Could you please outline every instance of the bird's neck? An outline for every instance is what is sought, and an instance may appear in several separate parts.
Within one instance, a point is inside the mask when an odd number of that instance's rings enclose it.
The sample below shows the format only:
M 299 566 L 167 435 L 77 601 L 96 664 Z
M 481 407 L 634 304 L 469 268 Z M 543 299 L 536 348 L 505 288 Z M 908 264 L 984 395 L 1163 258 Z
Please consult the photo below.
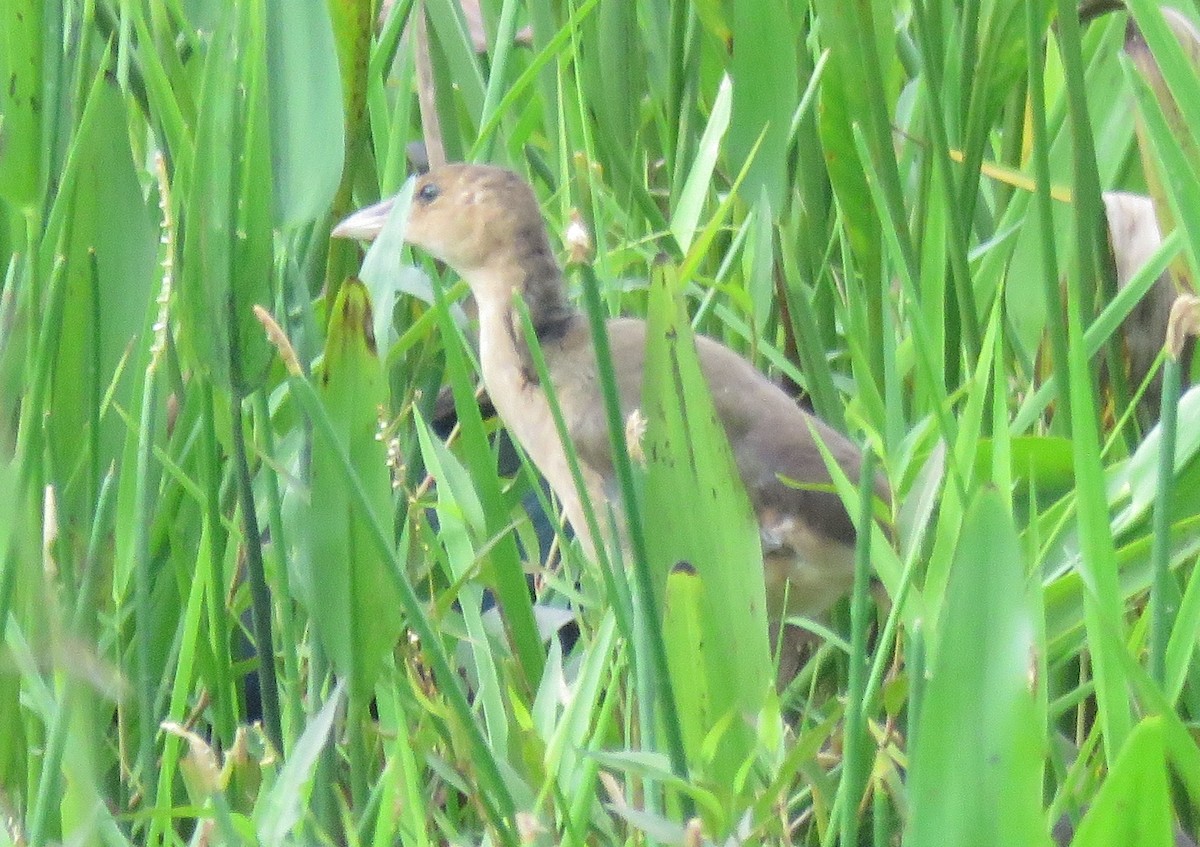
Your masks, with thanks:
M 515 369 L 525 382 L 535 384 L 539 381 L 519 312 L 515 306 L 515 295 L 519 295 L 528 311 L 534 335 L 543 347 L 561 339 L 581 316 L 567 299 L 562 271 L 552 254 L 547 249 L 531 250 L 506 262 L 493 264 L 480 272 L 482 279 L 471 281 L 479 309 L 481 336 L 481 356 L 484 360 L 485 380 L 490 382 L 487 371 L 501 365 Z
M 520 293 L 527 304 L 536 338 L 545 355 L 547 368 L 558 398 L 563 402 L 562 379 L 578 378 L 566 350 L 577 340 L 568 337 L 581 317 L 566 301 L 561 272 L 555 264 L 536 268 L 526 267 L 505 277 L 468 279 L 476 293 L 480 325 L 479 350 L 483 380 L 497 413 L 514 439 L 519 443 L 551 485 L 588 556 L 595 556 L 595 548 L 588 532 L 584 509 L 556 426 L 545 385 L 539 380 L 513 299 L 513 293 Z M 603 503 L 604 481 L 591 467 L 580 468 L 585 486 L 593 503 Z
M 541 238 L 527 238 L 517 241 L 522 246 L 510 264 L 514 290 L 520 293 L 528 308 L 534 333 L 540 342 L 551 342 L 564 335 L 578 315 L 567 299 L 563 274 L 560 266 L 551 252 L 542 231 Z

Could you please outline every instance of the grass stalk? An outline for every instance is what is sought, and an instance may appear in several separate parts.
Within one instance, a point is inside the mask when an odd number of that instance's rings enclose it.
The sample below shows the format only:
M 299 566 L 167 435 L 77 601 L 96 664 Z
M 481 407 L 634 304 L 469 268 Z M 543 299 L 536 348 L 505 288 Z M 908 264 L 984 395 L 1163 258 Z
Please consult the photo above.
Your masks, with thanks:
M 666 734 L 667 751 L 674 774 L 681 779 L 686 777 L 687 769 L 682 730 L 676 710 L 676 702 L 672 687 L 659 611 L 656 607 L 644 528 L 625 435 L 625 426 L 617 392 L 616 379 L 603 306 L 600 300 L 599 287 L 593 270 L 588 262 L 578 262 L 573 265 L 583 290 L 585 308 L 596 352 L 597 374 L 603 398 L 614 470 L 620 486 L 631 550 L 640 614 L 647 629 L 651 649 L 650 664 L 655 672 L 660 715 Z
M 300 693 L 300 660 L 297 654 L 301 641 L 293 609 L 288 560 L 289 539 L 284 526 L 278 474 L 272 468 L 266 472 L 264 481 L 267 495 L 268 525 L 271 534 L 272 546 L 277 558 L 273 576 L 278 585 L 278 607 L 284 675 L 282 687 L 286 698 L 281 718 L 285 744 L 292 739 L 294 728 L 301 725 L 303 710 Z M 262 440 L 262 455 L 272 458 L 276 455 L 274 432 L 271 423 L 266 391 L 261 389 L 254 393 L 253 403 L 258 432 Z
M 1097 629 L 1121 620 L 1121 597 L 1117 580 L 1113 542 L 1104 495 L 1103 471 L 1100 464 L 1100 443 L 1091 368 L 1083 353 L 1083 316 L 1092 314 L 1100 267 L 1095 233 L 1100 220 L 1098 175 L 1090 136 L 1077 9 L 1066 0 L 1058 0 L 1059 42 L 1062 52 L 1071 128 L 1075 198 L 1074 228 L 1080 260 L 1080 273 L 1068 275 L 1067 323 L 1072 419 L 1072 435 L 1079 500 L 1078 523 L 1082 549 L 1081 568 L 1085 583 L 1084 604 L 1097 688 L 1096 704 L 1103 733 L 1106 758 L 1111 764 L 1133 726 L 1122 673 L 1118 670 L 1118 658 L 1097 635 Z
M 1150 601 L 1150 675 L 1168 693 L 1175 687 L 1168 679 L 1168 658 L 1170 643 L 1180 609 L 1179 584 L 1169 569 L 1170 515 L 1173 495 L 1182 373 L 1181 357 L 1189 338 L 1200 335 L 1200 299 L 1194 295 L 1182 295 L 1176 299 L 1170 312 L 1165 345 L 1159 429 L 1157 476 L 1152 517 L 1153 545 L 1151 555 L 1153 574 Z
M 1041 48 L 1043 35 L 1037 15 L 1037 4 L 1030 2 L 1026 5 L 1027 68 L 1029 82 L 1029 117 L 1032 136 L 1031 156 L 1035 177 L 1034 197 L 1039 227 L 1043 289 L 1048 315 L 1061 315 L 1063 310 L 1059 289 L 1059 276 L 1053 227 L 1053 214 L 1051 197 L 1050 140 L 1047 129 L 1045 106 L 1044 54 Z M 1070 384 L 1068 366 L 1068 349 L 1065 323 L 1059 320 L 1047 320 L 1053 362 L 1053 382 L 1057 396 L 1056 427 L 1061 431 L 1071 431 Z
M 272 612 L 271 593 L 266 579 L 252 478 L 246 447 L 242 409 L 244 397 L 236 388 L 231 401 L 231 421 L 234 457 L 238 481 L 237 487 L 242 519 L 247 571 L 251 593 L 251 609 L 258 663 L 258 670 L 263 711 L 264 728 L 271 743 L 282 754 L 284 749 L 278 685 L 275 667 L 275 649 L 272 628 Z M 233 355 L 235 363 L 237 354 L 235 348 Z M 236 338 L 236 333 L 231 333 L 231 338 Z
M 1178 421 L 1178 405 L 1181 386 L 1180 362 L 1174 354 L 1168 352 L 1164 362 L 1159 426 L 1162 435 L 1159 445 L 1158 479 L 1152 517 L 1153 548 L 1151 554 L 1153 577 L 1150 599 L 1151 624 L 1150 629 L 1150 675 L 1161 685 L 1166 685 L 1166 661 L 1167 649 L 1179 603 L 1179 588 L 1169 568 L 1169 520 L 1174 474 L 1174 462 Z
M 967 236 L 960 216 L 951 213 L 947 218 L 950 236 L 949 261 L 953 283 L 953 293 L 957 309 L 957 332 L 950 335 L 961 337 L 967 373 L 972 371 L 980 354 L 981 336 L 970 272 L 967 263 Z M 925 64 L 923 77 L 929 93 L 929 106 L 926 112 L 934 139 L 933 159 L 949 204 L 956 206 L 962 192 L 951 166 L 949 134 L 942 111 L 943 95 L 940 68 Z M 914 27 L 924 55 L 933 55 L 928 6 L 923 2 L 914 4 Z M 946 365 L 947 381 L 952 384 L 958 371 L 959 362 L 947 360 Z M 910 260 L 909 268 L 915 267 Z
M 138 712 L 136 758 L 137 771 L 142 785 L 149 786 L 155 782 L 153 746 L 156 728 L 153 707 L 159 675 L 153 672 L 151 660 L 153 623 L 151 600 L 155 570 L 151 557 L 150 538 L 153 524 L 156 487 L 151 469 L 151 463 L 158 403 L 158 358 L 153 355 L 144 380 L 141 410 L 138 418 L 135 511 L 136 521 L 133 536 L 134 619 L 136 624 L 134 639 L 134 664 L 137 674 L 135 686 Z
M 866 450 L 858 484 L 859 488 L 858 539 L 856 544 L 854 583 L 851 598 L 851 642 L 848 663 L 849 667 L 842 764 L 842 776 L 838 791 L 841 812 L 839 824 L 840 844 L 855 844 L 859 842 L 859 809 L 872 771 L 871 739 L 867 729 L 868 716 L 873 709 L 871 701 L 864 699 L 869 676 L 868 637 L 871 624 L 870 592 L 871 570 L 870 562 L 871 536 L 870 528 L 874 525 L 874 512 L 876 461 L 874 452 Z
M 915 351 L 918 374 L 932 385 L 937 372 L 932 359 L 934 348 L 929 339 L 928 329 L 921 320 L 915 320 L 910 327 L 916 339 Z M 877 180 L 872 179 L 867 182 L 872 189 L 872 196 L 881 215 L 885 239 L 891 249 L 898 254 L 902 250 L 899 229 L 887 214 L 888 206 L 877 186 Z M 942 437 L 949 446 L 958 441 L 958 428 L 946 401 L 935 405 L 931 412 L 937 422 Z M 900 263 L 898 268 L 902 285 L 915 302 L 919 302 L 915 279 L 905 272 L 905 263 Z M 956 463 L 950 463 L 951 477 L 962 500 L 966 499 L 967 484 Z M 855 142 L 863 161 L 868 164 L 866 144 L 860 131 L 855 130 Z
M 204 380 L 199 390 L 202 405 L 201 420 L 203 447 L 198 458 L 205 495 L 203 520 L 208 536 L 208 576 L 209 590 L 206 605 L 210 648 L 213 659 L 214 706 L 216 717 L 215 726 L 218 736 L 225 746 L 232 744 L 237 718 L 235 706 L 237 702 L 233 685 L 230 664 L 230 634 L 225 603 L 224 544 L 220 543 L 225 536 L 220 516 L 221 484 L 218 464 L 219 450 L 216 437 L 213 386 L 211 380 Z

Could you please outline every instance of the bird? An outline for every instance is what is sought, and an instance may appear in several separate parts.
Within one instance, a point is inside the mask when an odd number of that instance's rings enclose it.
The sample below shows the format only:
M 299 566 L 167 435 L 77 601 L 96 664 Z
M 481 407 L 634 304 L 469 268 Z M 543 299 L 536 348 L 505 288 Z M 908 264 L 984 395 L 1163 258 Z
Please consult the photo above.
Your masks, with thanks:
M 563 270 L 553 251 L 537 197 L 529 183 L 514 171 L 493 165 L 452 163 L 435 168 L 415 178 L 404 241 L 447 265 L 467 283 L 477 306 L 481 378 L 501 421 L 549 483 L 586 555 L 595 557 L 596 549 L 543 386 L 539 382 L 514 304 L 514 293 L 523 298 L 580 466 L 588 498 L 596 505 L 615 498 L 617 489 L 592 339 L 587 319 L 568 299 Z M 742 356 L 710 337 L 695 336 L 699 361 L 759 524 L 770 616 L 777 621 L 785 615 L 818 616 L 848 592 L 853 582 L 856 529 L 840 497 L 832 489 L 829 471 L 814 439 L 814 432 L 850 480 L 859 479 L 863 453 L 852 441 L 804 409 Z M 616 316 L 606 322 L 622 415 L 633 413 L 641 400 L 647 333 L 645 320 Z M 394 196 L 353 213 L 333 229 L 332 236 L 370 241 L 380 233 L 395 203 Z M 890 500 L 886 481 L 876 479 L 876 495 Z

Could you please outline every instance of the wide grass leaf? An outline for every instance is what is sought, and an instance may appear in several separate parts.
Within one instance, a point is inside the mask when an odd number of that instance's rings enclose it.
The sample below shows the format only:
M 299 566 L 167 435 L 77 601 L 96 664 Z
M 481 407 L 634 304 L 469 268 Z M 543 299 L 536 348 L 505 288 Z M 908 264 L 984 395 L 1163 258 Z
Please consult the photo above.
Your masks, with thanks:
M 772 209 L 781 210 L 785 196 L 791 121 L 799 96 L 799 76 L 796 51 L 800 37 L 792 5 L 781 0 L 738 0 L 734 4 L 734 24 L 731 75 L 733 83 L 733 109 L 728 144 L 734 171 L 740 170 L 752 154 L 754 158 L 743 183 L 743 197 L 752 205 L 765 194 Z
M 214 34 L 204 64 L 201 107 L 188 193 L 183 257 L 181 333 L 202 369 L 211 372 L 217 384 L 247 392 L 262 382 L 273 352 L 252 312 L 253 305 L 273 306 L 273 293 L 270 158 L 266 108 L 263 20 L 247 3 L 225 17 Z
M 1020 546 L 1006 500 L 995 489 L 985 489 L 968 511 L 952 567 L 936 653 L 911 754 L 910 796 L 912 805 L 911 827 L 906 844 L 915 847 L 938 845 L 1048 844 L 1042 813 L 1042 771 L 1045 752 L 1045 714 L 1040 714 L 1037 687 L 1037 627 Z
M 860 264 L 869 274 L 879 265 L 881 249 L 880 224 L 873 208 L 865 170 L 855 151 L 852 125 L 869 111 L 866 99 L 868 93 L 856 19 L 851 5 L 821 0 L 816 5 L 820 15 L 823 39 L 827 42 L 830 56 L 821 85 L 818 127 L 829 180 L 843 217 L 845 232 Z
M 673 599 L 693 598 L 699 607 L 692 610 L 672 608 L 673 620 L 695 619 L 708 638 L 702 663 L 673 661 L 670 670 L 676 691 L 708 692 L 708 709 L 695 702 L 676 702 L 682 721 L 703 721 L 684 733 L 691 740 L 705 737 L 715 724 L 737 711 L 713 758 L 710 773 L 728 787 L 753 748 L 754 732 L 742 716 L 759 714 L 771 685 L 762 561 L 757 523 L 705 381 L 681 298 L 663 276 L 652 283 L 643 404 L 647 424 L 645 454 L 649 457 L 645 512 L 647 547 L 657 598 L 662 599 L 668 575 L 681 561 L 691 565 L 705 590 L 674 592 Z M 683 684 L 683 678 L 706 674 L 706 681 Z M 700 753 L 694 746 L 686 751 L 695 764 Z M 676 651 L 669 659 L 688 658 L 688 651 Z
M 308 528 L 312 541 L 312 559 L 302 560 L 302 589 L 318 635 L 339 674 L 350 676 L 352 702 L 360 702 L 372 689 L 386 652 L 394 645 L 401 628 L 400 604 L 391 580 L 384 569 L 389 566 L 369 539 L 368 520 L 388 527 L 391 522 L 391 492 L 385 445 L 378 437 L 379 410 L 386 408 L 387 389 L 371 332 L 371 310 L 365 287 L 354 279 L 341 288 L 333 313 L 323 364 L 318 376 L 319 393 L 337 433 L 369 497 L 373 516 L 361 514 L 353 506 L 352 494 L 332 450 L 315 450 L 312 459 L 312 490 Z
M 60 329 L 48 429 L 63 517 L 80 533 L 91 520 L 89 503 L 106 468 L 119 459 L 126 427 L 116 414 L 106 414 L 102 398 L 109 394 L 121 408 L 132 404 L 132 380 L 125 362 L 133 339 L 138 339 L 156 285 L 158 236 L 151 212 L 142 196 L 129 144 L 125 106 L 116 89 L 101 78 L 91 89 L 71 153 L 70 193 L 60 199 L 63 211 L 53 217 L 63 225 L 52 233 L 53 241 L 66 245 L 66 289 L 61 311 L 54 315 Z
M 1133 845 L 1140 847 L 1168 847 L 1175 843 L 1172 836 L 1170 798 L 1167 781 L 1162 719 L 1157 716 L 1146 719 L 1131 732 L 1081 824 L 1072 843 L 1075 847 L 1111 847 Z
M 663 614 L 663 635 L 666 646 L 669 666 L 673 668 L 704 668 L 706 664 L 706 645 L 711 643 L 700 616 L 700 611 L 706 601 L 703 583 L 694 568 L 682 561 L 673 568 L 667 578 Z M 700 750 L 704 740 L 703 732 L 715 723 L 708 688 L 708 674 L 702 672 L 677 674 L 674 681 L 674 690 L 677 700 L 688 707 L 680 713 L 685 746 L 689 752 Z
M 0 4 L 0 78 L 5 82 L 0 88 L 0 111 L 3 142 L 0 146 L 0 195 L 14 206 L 29 208 L 36 202 L 40 181 L 40 167 L 42 162 L 43 44 L 44 38 L 42 21 L 43 5 L 39 0 L 7 0 Z
M 302 2 L 269 0 L 267 8 L 267 43 L 268 91 L 276 223 L 285 227 L 310 221 L 326 214 L 340 181 L 345 150 L 345 132 L 342 108 L 342 87 L 329 12 L 322 0 L 306 0 Z

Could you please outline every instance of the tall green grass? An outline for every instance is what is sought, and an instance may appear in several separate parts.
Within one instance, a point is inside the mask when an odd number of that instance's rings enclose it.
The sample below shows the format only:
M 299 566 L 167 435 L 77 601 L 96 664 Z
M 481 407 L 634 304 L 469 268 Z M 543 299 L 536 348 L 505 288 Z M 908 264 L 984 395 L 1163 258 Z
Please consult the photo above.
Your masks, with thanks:
M 479 55 L 456 0 L 388 3 L 0 0 L 0 399 L 0 813 L 0 844 L 304 844 L 565 843 L 1043 844 L 1061 819 L 1078 825 L 1077 845 L 1161 843 L 1200 826 L 1200 666 L 1194 657 L 1200 625 L 1200 396 L 1173 355 L 1163 360 L 1163 408 L 1135 411 L 1141 388 L 1124 380 L 1120 326 L 1163 270 L 1193 293 L 1200 257 L 1199 50 L 1153 0 L 1080 20 L 1071 2 L 863 3 L 496 0 L 480 10 L 489 51 Z M 425 109 L 448 157 L 501 162 L 530 177 L 557 245 L 578 213 L 595 243 L 594 259 L 568 283 L 593 320 L 618 312 L 651 317 L 658 359 L 689 371 L 684 323 L 737 349 L 870 449 L 895 498 L 875 525 L 869 480 L 834 479 L 862 531 L 854 597 L 820 622 L 800 673 L 778 697 L 765 682 L 764 620 L 752 612 L 758 551 L 736 490 L 704 504 L 697 481 L 729 477 L 716 431 L 692 477 L 621 460 L 625 511 L 592 502 L 593 537 L 630 539 L 593 563 L 568 536 L 526 457 L 502 475 L 496 423 L 479 415 L 475 357 L 453 277 L 402 247 L 399 215 L 366 259 L 327 232 L 344 212 L 401 189 Z M 1151 193 L 1166 237 L 1145 270 L 1117 292 L 1104 228 L 1102 190 Z M 706 402 L 696 378 L 651 387 L 648 439 L 665 450 Z M 435 397 L 449 383 L 458 418 L 449 438 L 435 432 Z M 538 632 L 569 609 L 579 633 L 574 643 Z M 527 503 L 552 516 L 552 549 L 541 549 Z M 695 561 L 715 543 L 734 545 L 716 568 Z M 712 510 L 703 543 L 685 503 Z M 892 600 L 872 605 L 868 564 Z M 731 644 L 747 663 L 723 674 Z

